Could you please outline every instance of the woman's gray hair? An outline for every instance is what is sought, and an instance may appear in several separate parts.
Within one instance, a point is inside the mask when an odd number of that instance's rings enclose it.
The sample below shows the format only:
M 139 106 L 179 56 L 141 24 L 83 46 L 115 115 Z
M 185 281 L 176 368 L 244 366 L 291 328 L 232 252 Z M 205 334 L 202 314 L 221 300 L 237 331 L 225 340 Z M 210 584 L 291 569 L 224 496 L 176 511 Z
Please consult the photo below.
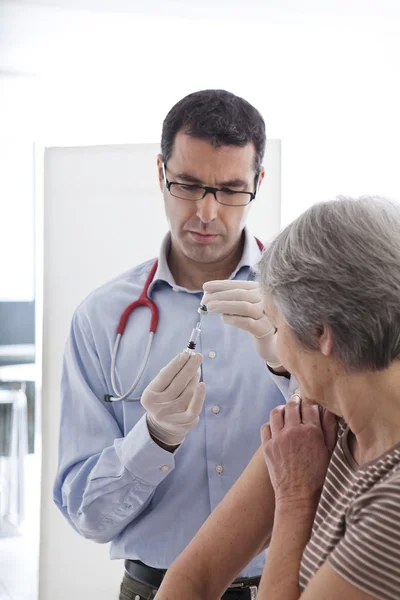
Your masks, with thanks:
M 331 328 L 335 355 L 348 370 L 384 369 L 400 354 L 400 204 L 378 197 L 362 197 L 358 199 L 339 197 L 334 200 L 314 205 L 283 230 L 266 249 L 257 267 L 258 277 L 263 291 L 276 305 L 300 342 L 309 349 L 318 349 L 318 339 L 325 325 Z

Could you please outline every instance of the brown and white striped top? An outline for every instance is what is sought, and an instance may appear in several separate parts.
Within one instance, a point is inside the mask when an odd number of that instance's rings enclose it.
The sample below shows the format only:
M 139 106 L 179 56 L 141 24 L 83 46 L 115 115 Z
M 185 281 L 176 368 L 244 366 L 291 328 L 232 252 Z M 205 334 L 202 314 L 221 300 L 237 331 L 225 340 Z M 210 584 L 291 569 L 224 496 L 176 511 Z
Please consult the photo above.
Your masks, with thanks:
M 347 441 L 349 430 L 344 424 L 339 427 L 338 442 L 331 459 L 313 526 L 311 538 L 304 551 L 300 569 L 299 581 L 301 592 L 321 565 L 327 561 L 331 568 L 354 586 L 380 600 L 400 600 L 400 443 L 379 458 L 361 467 L 357 465 L 350 452 Z

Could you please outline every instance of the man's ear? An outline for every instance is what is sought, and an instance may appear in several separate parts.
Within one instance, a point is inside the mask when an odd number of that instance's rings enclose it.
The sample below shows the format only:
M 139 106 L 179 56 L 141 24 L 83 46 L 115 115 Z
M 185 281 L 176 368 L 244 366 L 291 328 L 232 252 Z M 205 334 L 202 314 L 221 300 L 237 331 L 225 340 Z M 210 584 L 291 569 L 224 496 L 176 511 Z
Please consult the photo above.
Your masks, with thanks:
M 164 188 L 164 181 L 162 165 L 163 163 L 163 159 L 161 154 L 158 154 L 157 159 L 157 164 L 158 174 L 159 184 L 161 192 L 163 192 Z
M 266 168 L 262 167 L 258 178 L 258 186 L 256 192 L 258 192 L 260 188 L 262 183 L 265 176 L 265 169 Z

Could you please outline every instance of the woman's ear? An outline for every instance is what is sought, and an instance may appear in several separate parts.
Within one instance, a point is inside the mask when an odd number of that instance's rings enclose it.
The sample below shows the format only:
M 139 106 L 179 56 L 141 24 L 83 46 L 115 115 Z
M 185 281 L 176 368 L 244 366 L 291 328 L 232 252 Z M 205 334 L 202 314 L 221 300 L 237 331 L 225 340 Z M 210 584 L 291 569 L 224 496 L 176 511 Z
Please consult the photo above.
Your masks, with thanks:
M 332 330 L 328 325 L 324 324 L 319 336 L 319 345 L 321 353 L 325 356 L 331 355 L 333 351 L 333 347 Z

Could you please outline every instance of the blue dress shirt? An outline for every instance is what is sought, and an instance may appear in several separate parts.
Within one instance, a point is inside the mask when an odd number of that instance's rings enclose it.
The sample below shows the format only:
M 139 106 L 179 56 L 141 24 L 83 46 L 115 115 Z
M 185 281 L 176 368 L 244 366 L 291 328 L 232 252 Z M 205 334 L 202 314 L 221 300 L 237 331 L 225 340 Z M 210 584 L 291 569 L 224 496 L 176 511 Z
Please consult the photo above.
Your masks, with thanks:
M 145 411 L 139 402 L 104 403 L 104 394 L 113 394 L 110 378 L 111 357 L 119 319 L 125 308 L 139 296 L 154 259 L 123 274 L 90 294 L 75 312 L 65 351 L 62 384 L 62 404 L 59 447 L 59 464 L 54 489 L 54 500 L 71 525 L 84 537 L 102 543 L 111 542 L 111 559 L 134 559 L 156 568 L 166 569 L 182 551 L 241 474 L 260 444 L 260 426 L 267 421 L 272 408 L 284 402 L 290 382 L 282 377 L 273 377 L 257 354 L 248 333 L 224 324 L 219 314 L 209 314 L 202 318 L 202 333 L 197 348 L 203 355 L 202 378 L 207 387 L 205 403 L 199 422 L 174 454 L 161 449 L 151 438 L 146 425 Z M 198 319 L 197 309 L 203 292 L 187 290 L 175 284 L 166 260 L 170 239 L 167 235 L 161 249 L 158 268 L 149 291 L 159 310 L 160 318 L 145 371 L 133 395 L 138 398 L 161 368 L 186 347 L 190 334 Z M 143 357 L 149 332 L 150 310 L 140 307 L 132 313 L 121 341 L 116 368 L 118 390 L 126 391 L 134 380 Z M 251 267 L 259 260 L 260 251 L 254 238 L 245 228 L 245 244 L 242 258 L 231 278 L 241 280 L 252 279 Z M 242 575 L 250 577 L 261 574 L 265 558 L 262 553 L 250 563 Z

